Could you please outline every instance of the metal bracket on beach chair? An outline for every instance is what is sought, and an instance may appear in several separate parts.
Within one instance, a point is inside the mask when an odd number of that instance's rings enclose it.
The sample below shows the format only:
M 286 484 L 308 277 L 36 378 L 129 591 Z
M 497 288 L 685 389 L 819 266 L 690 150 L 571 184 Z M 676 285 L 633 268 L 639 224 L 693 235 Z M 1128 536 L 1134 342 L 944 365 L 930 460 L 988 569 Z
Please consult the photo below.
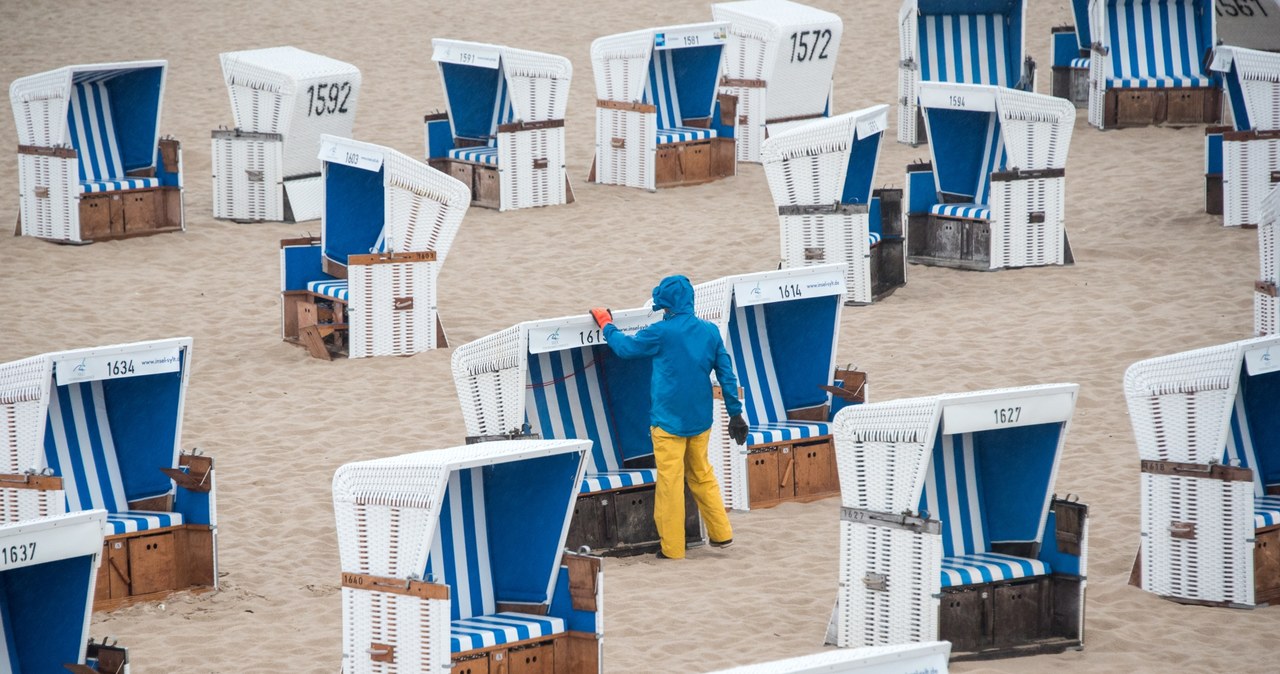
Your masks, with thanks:
M 887 584 L 888 576 L 887 574 L 871 572 L 867 572 L 863 580 L 864 586 L 869 590 L 883 592 L 888 590 Z
M 905 513 L 900 514 L 888 513 L 849 507 L 841 507 L 841 520 L 845 521 L 870 525 L 902 529 L 919 533 L 940 534 L 940 522 L 936 520 L 930 520 Z

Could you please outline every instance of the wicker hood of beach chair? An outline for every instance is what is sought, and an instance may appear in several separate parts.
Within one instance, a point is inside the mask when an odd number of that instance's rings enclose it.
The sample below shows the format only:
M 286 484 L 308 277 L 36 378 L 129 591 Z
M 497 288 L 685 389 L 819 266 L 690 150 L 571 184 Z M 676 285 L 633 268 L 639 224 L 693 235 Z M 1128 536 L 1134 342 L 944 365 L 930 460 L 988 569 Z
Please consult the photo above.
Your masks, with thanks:
M 361 72 L 351 64 L 289 46 L 222 53 L 219 57 L 233 112 L 233 128 L 212 131 L 213 199 L 214 217 L 242 222 L 273 221 L 297 222 L 321 218 L 324 199 L 321 160 L 317 158 L 323 134 L 350 138 L 361 89 Z
M 190 337 L 48 353 L 0 365 L 0 512 L 7 523 L 89 510 L 106 510 L 106 544 L 101 546 L 102 564 L 97 567 L 95 610 L 109 610 L 132 602 L 159 599 L 176 590 L 217 586 L 217 523 L 213 459 L 197 452 L 181 453 L 182 415 L 191 366 Z
M 18 233 L 61 243 L 87 243 L 184 229 L 182 169 L 180 143 L 159 133 L 167 62 L 158 60 L 69 66 L 15 80 L 10 87 L 10 97 L 18 132 L 19 196 L 20 219 Z
M 1075 500 L 1055 496 L 1055 480 L 1078 391 L 1076 384 L 1054 384 L 882 402 L 845 408 L 834 421 L 842 497 L 840 583 L 827 641 L 844 648 L 939 640 L 951 641 L 953 659 L 1003 657 L 1083 647 L 1084 605 L 1087 570 L 1087 507 Z

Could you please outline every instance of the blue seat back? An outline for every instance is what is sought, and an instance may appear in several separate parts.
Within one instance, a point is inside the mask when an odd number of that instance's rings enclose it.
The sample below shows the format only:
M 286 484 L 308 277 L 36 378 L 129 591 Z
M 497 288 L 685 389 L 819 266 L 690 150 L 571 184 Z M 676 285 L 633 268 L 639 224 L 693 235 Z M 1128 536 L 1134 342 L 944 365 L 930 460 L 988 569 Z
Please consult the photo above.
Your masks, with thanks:
M 451 619 L 456 620 L 491 614 L 496 611 L 485 504 L 484 480 L 481 468 L 472 468 L 452 471 L 443 498 L 437 530 L 428 559 L 426 576 L 435 582 L 447 584 L 450 588 L 451 604 Z
M 587 475 L 618 471 L 622 467 L 621 451 L 612 412 L 606 400 L 602 366 L 605 355 L 600 348 L 587 347 L 528 355 L 525 414 L 532 431 L 544 438 L 567 439 L 590 439 L 593 443 L 588 459 Z
M 45 449 L 48 466 L 63 479 L 68 512 L 102 508 L 111 514 L 129 510 L 106 405 L 102 380 L 54 386 L 51 393 L 45 435 Z
M 1210 18 L 1200 16 L 1206 8 L 1195 0 L 1109 0 L 1106 9 L 1106 29 L 1110 37 L 1109 78 L 1130 80 L 1132 85 L 1157 87 L 1188 86 L 1205 79 L 1201 56 L 1209 46 L 1203 22 L 1209 22 Z
M 925 107 L 924 112 L 928 120 L 936 188 L 939 193 L 972 196 L 973 203 L 985 206 L 990 202 L 991 173 L 1006 170 L 1008 158 L 1001 133 L 1001 125 L 997 113 Z
M 743 402 L 745 416 L 749 425 L 756 426 L 783 421 L 787 419 L 765 318 L 765 308 L 763 304 L 744 307 L 736 306 L 729 327 L 729 350 L 740 385 L 744 390 Z
M 990 551 L 980 475 L 979 457 L 972 434 L 946 435 L 939 431 L 932 453 L 919 509 L 927 512 L 931 519 L 940 520 L 943 551 L 944 558 Z
M 1012 45 L 1010 41 L 1020 41 L 1022 33 L 1011 29 L 1008 15 L 995 13 L 985 14 L 921 14 L 918 20 L 918 37 L 921 79 L 927 81 L 994 85 L 1012 87 L 1019 83 L 1021 45 Z
M 449 113 L 449 120 L 453 136 L 472 139 L 485 139 L 489 147 L 497 147 L 496 133 L 499 125 L 515 121 L 503 68 L 493 68 L 442 62 L 440 67 Z
M 72 87 L 67 118 L 71 144 L 77 150 L 80 181 L 105 181 L 122 179 L 125 174 L 122 161 L 106 81 L 76 83 Z
M 656 105 L 657 129 L 668 129 L 684 126 L 681 111 L 673 59 L 675 50 L 656 50 L 652 51 L 643 102 Z

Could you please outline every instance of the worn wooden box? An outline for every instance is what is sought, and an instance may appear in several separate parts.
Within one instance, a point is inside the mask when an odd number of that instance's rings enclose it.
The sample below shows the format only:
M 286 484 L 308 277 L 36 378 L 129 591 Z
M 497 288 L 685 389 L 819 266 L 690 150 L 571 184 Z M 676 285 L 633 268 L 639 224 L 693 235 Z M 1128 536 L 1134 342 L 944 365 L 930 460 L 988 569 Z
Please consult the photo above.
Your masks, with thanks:
M 926 216 L 913 216 L 910 223 L 911 231 L 908 241 L 908 259 L 911 263 L 977 270 L 988 270 L 990 266 L 990 225 L 989 221 L 951 218 L 931 214 Z
M 653 517 L 654 485 L 578 495 L 566 540 L 566 548 L 577 550 L 585 546 L 595 554 L 621 556 L 639 554 L 656 550 L 660 541 Z M 690 492 L 685 489 L 685 526 L 687 543 L 695 544 L 701 541 L 701 527 L 697 507 Z
M 515 648 L 508 652 L 509 665 L 508 670 L 509 674 L 553 674 L 557 671 L 555 665 L 554 646 L 551 641 L 527 646 Z
M 1165 100 L 1164 92 L 1157 90 L 1123 89 L 1118 90 L 1108 90 L 1108 103 L 1114 102 L 1114 125 L 1119 127 L 1128 126 L 1141 126 L 1161 123 L 1164 119 L 1163 108 Z
M 802 501 L 816 500 L 839 494 L 840 488 L 833 440 L 828 438 L 822 441 L 793 444 L 792 451 L 795 458 L 794 477 L 796 499 Z
M 747 470 L 749 507 L 754 508 L 772 507 L 785 500 L 791 500 L 795 497 L 793 456 L 791 445 L 774 445 L 752 450 L 747 456 Z
M 1072 84 L 1072 71 L 1074 69 L 1067 66 L 1053 66 L 1051 69 L 1051 95 L 1055 97 L 1071 100 Z
M 122 534 L 109 537 L 104 543 L 95 592 L 95 610 L 108 610 L 128 603 L 131 598 L 152 598 L 168 592 L 194 587 L 214 585 L 213 533 L 210 527 L 199 525 L 188 525 L 147 532 Z
M 1050 579 L 1046 576 L 1023 582 L 995 586 L 992 591 L 993 625 L 991 632 L 991 645 L 997 648 L 1007 648 L 1029 643 L 1047 636 L 1048 623 L 1052 610 Z
M 477 656 L 455 661 L 451 669 L 451 674 L 490 674 L 490 656 L 487 654 L 482 654 Z
M 1271 603 L 1280 598 L 1280 525 L 1260 529 L 1255 533 L 1254 564 L 1255 603 Z
M 125 231 L 125 209 L 121 194 L 117 192 L 86 194 L 81 196 L 79 205 L 81 238 L 88 240 L 99 240 L 123 235 Z
M 992 611 L 992 600 L 989 585 L 968 586 L 958 589 L 944 588 L 941 595 L 938 616 L 939 621 L 938 638 L 952 642 L 953 652 L 967 652 L 978 651 L 986 647 L 989 642 L 987 627 Z

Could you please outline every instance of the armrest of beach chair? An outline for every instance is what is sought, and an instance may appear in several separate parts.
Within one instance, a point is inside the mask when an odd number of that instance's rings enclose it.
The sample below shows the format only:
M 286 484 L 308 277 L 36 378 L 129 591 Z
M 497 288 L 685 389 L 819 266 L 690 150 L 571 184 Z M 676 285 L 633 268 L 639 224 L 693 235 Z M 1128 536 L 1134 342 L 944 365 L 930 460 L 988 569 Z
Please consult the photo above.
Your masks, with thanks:
M 735 138 L 735 131 L 738 120 L 737 113 L 738 97 L 730 94 L 717 94 L 710 121 L 710 128 L 716 132 L 718 138 Z
M 567 660 L 575 665 L 568 671 L 583 672 L 600 672 L 601 644 L 603 629 L 600 612 L 603 584 L 602 558 L 598 557 L 565 552 L 547 613 L 564 619 L 567 636 L 559 643 L 567 652 Z M 557 660 L 561 657 L 557 648 Z
M 173 510 L 183 515 L 183 523 L 191 524 L 213 525 L 215 521 L 215 474 L 212 457 L 194 454 L 182 454 L 179 459 L 179 468 L 162 468 L 161 470 L 173 480 L 178 488 L 175 493 Z
M 449 150 L 455 147 L 448 112 L 437 112 L 424 115 L 424 127 L 426 154 L 427 160 L 438 159 L 447 159 Z
M 21 473 L 19 474 L 0 474 L 0 490 L 5 488 L 44 491 L 63 489 L 63 481 L 61 477 L 50 475 L 41 475 L 33 473 Z
M 182 187 L 181 161 L 181 144 L 177 139 L 170 137 L 163 137 L 157 145 L 155 168 L 155 176 L 161 186 Z

